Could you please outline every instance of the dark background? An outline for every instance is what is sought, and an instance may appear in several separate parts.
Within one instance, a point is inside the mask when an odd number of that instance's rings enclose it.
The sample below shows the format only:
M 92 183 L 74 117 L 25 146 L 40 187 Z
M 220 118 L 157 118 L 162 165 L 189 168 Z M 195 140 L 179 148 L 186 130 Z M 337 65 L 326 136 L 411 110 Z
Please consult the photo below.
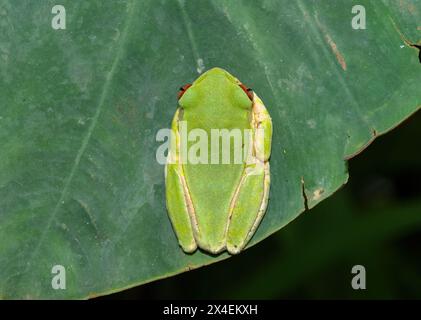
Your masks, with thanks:
M 392 131 L 378 138 L 363 152 L 348 162 L 350 178 L 348 183 L 332 196 L 314 208 L 304 213 L 291 223 L 270 237 L 239 255 L 215 264 L 98 299 L 240 299 L 323 299 L 328 298 L 351 299 L 421 299 L 421 117 L 420 111 Z M 354 290 L 351 286 L 351 270 L 354 265 L 363 265 L 366 269 L 366 290 Z

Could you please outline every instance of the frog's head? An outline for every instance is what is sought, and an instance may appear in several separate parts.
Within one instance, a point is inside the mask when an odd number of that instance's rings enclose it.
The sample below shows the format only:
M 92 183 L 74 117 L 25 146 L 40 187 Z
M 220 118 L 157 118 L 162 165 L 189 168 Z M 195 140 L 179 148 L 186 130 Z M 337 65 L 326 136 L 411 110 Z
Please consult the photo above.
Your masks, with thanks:
M 213 67 L 215 68 L 210 69 L 201 75 L 194 83 L 194 84 L 198 84 L 204 81 L 213 81 L 217 80 L 222 81 L 222 80 L 227 81 L 233 84 L 239 84 L 240 82 L 239 80 L 230 74 L 230 73 L 223 69 L 218 67 Z
M 253 95 L 252 91 L 243 85 L 240 81 L 225 70 L 221 68 L 215 67 L 205 72 L 192 84 L 186 85 L 180 88 L 179 97 L 179 102 L 180 106 L 185 107 L 193 106 L 205 101 L 215 103 L 221 103 L 238 106 L 247 109 L 251 107 L 251 102 L 253 99 Z

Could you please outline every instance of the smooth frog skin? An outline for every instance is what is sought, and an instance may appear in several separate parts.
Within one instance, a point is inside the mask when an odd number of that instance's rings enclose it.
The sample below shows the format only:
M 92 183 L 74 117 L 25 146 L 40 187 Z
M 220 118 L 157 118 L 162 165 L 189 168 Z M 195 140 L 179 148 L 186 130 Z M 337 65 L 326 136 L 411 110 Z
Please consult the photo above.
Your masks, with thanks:
M 268 200 L 270 180 L 269 161 L 272 133 L 271 119 L 262 102 L 254 92 L 247 93 L 241 86 L 241 82 L 223 69 L 213 68 L 200 76 L 182 95 L 172 123 L 173 136 L 166 166 L 166 197 L 168 213 L 180 245 L 185 252 L 190 253 L 199 248 L 214 255 L 226 250 L 231 254 L 237 254 L 243 249 L 255 232 L 266 210 Z M 188 150 L 198 141 L 186 141 L 180 133 L 181 121 L 187 123 L 188 133 L 195 129 L 202 129 L 211 138 L 211 129 L 240 129 L 242 133 L 247 128 L 252 135 L 241 134 L 244 140 L 242 148 L 251 148 L 251 155 L 238 164 L 233 161 L 234 144 L 232 139 L 230 145 L 230 163 L 206 164 L 196 164 L 181 161 L 181 150 L 184 142 Z M 208 149 L 209 160 L 211 156 L 211 151 L 218 150 L 222 154 L 222 144 L 220 140 L 219 148 L 211 149 L 212 145 L 209 138 Z

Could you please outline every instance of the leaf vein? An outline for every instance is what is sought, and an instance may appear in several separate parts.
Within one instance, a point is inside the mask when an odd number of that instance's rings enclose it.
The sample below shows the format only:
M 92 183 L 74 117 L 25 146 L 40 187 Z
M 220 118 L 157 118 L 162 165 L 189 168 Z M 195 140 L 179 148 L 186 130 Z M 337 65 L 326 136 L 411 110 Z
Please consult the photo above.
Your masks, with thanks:
M 61 206 L 65 200 L 74 177 L 79 167 L 80 162 L 86 150 L 93 133 L 96 127 L 111 85 L 114 74 L 123 55 L 124 47 L 127 37 L 128 31 L 132 22 L 137 2 L 136 0 L 131 0 L 127 7 L 128 16 L 119 42 L 117 48 L 110 70 L 106 76 L 106 79 L 101 94 L 99 98 L 97 107 L 91 123 L 86 134 L 83 139 L 80 147 L 77 153 L 71 170 L 65 181 L 65 183 L 59 198 L 52 212 L 49 217 L 47 222 L 37 244 L 28 260 L 27 266 L 21 274 L 25 274 L 31 266 L 29 262 L 32 261 L 37 254 Z

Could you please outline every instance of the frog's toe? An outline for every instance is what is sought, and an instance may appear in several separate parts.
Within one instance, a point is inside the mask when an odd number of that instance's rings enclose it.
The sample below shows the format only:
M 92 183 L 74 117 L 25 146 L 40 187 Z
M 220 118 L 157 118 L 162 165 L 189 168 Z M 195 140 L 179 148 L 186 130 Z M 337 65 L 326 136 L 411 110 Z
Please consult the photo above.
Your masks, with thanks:
M 228 252 L 232 255 L 238 254 L 239 253 L 243 250 L 244 246 L 244 245 L 233 244 L 228 242 L 226 247 Z
M 202 240 L 199 239 L 197 240 L 199 248 L 203 250 L 211 253 L 216 255 L 220 253 L 225 250 L 225 243 L 223 242 L 217 243 L 213 243 L 205 242 Z
M 186 242 L 179 241 L 179 244 L 182 248 L 184 252 L 188 253 L 192 253 L 196 251 L 197 250 L 197 246 L 196 242 L 184 243 Z

